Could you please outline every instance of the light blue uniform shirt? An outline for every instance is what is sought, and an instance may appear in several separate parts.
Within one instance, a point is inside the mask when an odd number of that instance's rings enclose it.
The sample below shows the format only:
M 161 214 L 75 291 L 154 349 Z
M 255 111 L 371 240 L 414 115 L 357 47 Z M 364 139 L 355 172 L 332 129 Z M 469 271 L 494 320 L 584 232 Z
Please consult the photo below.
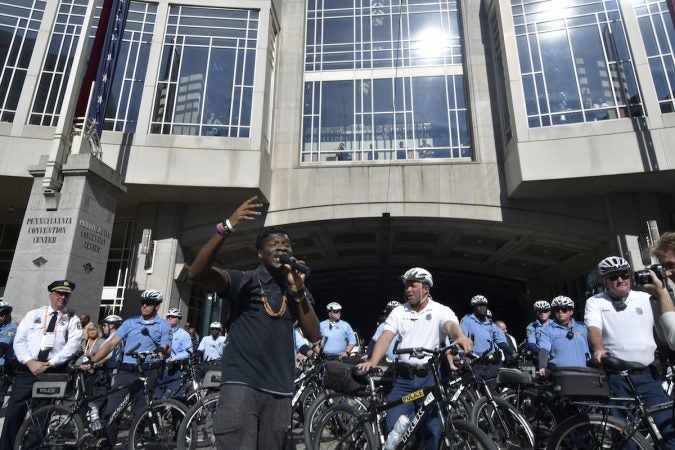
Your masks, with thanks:
M 552 321 L 550 320 L 543 324 L 537 320 L 536 320 L 528 324 L 526 328 L 527 348 L 531 351 L 536 355 L 539 350 L 539 346 L 537 345 L 537 341 L 542 329 L 546 327 Z
M 8 322 L 0 327 L 0 343 L 6 344 L 4 355 L 3 357 L 0 357 L 0 367 L 4 367 L 6 363 L 11 361 L 14 355 L 13 344 L 14 338 L 16 334 L 17 329 L 17 325 L 12 322 Z
M 130 356 L 126 355 L 126 353 L 140 343 L 140 347 L 135 351 L 154 351 L 158 345 L 163 346 L 171 345 L 172 339 L 172 329 L 168 322 L 164 319 L 157 316 L 147 321 L 143 320 L 142 316 L 134 316 L 124 321 L 115 334 L 125 341 L 124 350 L 124 354 L 122 362 L 125 364 L 136 364 L 137 360 Z M 150 357 L 145 360 L 146 363 L 158 362 L 162 359 L 154 357 Z M 141 331 L 143 328 L 147 328 L 149 332 L 149 336 L 144 336 Z
M 309 342 L 303 335 L 299 327 L 294 327 L 294 343 L 295 351 L 296 355 L 299 352 L 300 348 L 304 346 L 305 345 L 310 346 Z
M 171 357 L 176 361 L 181 361 L 188 360 L 191 352 L 192 352 L 192 341 L 191 337 L 187 331 L 179 327 L 172 328 L 173 336 L 171 346 Z
M 559 324 L 554 321 L 550 321 L 549 325 L 541 328 L 538 340 L 538 346 L 542 349 L 549 351 L 549 366 L 576 366 L 585 367 L 587 359 L 590 355 L 588 343 L 588 330 L 586 325 L 575 321 L 571 319 L 571 328 L 574 334 L 572 339 L 567 339 L 568 328 Z
M 224 336 L 219 336 L 214 339 L 211 335 L 203 337 L 201 341 L 198 348 L 199 351 L 203 352 L 203 357 L 205 361 L 212 361 L 221 359 L 226 339 Z
M 490 348 L 490 340 L 494 339 L 494 347 L 492 353 L 498 353 L 497 345 L 501 343 L 508 345 L 506 338 L 502 330 L 489 319 L 486 317 L 482 322 L 473 314 L 468 314 L 462 319 L 460 326 L 466 336 L 470 338 L 474 343 L 473 353 L 480 355 Z
M 325 338 L 324 353 L 328 355 L 337 355 L 345 351 L 348 344 L 355 345 L 356 341 L 355 335 L 351 325 L 343 320 L 340 320 L 334 323 L 332 323 L 327 319 L 320 323 L 320 333 L 323 341 Z
M 399 337 L 397 334 L 392 340 L 387 349 L 385 355 L 388 361 L 392 362 L 396 360 L 396 356 L 393 352 L 395 344 Z M 382 322 L 377 328 L 372 338 L 373 341 L 376 342 L 382 334 L 384 330 L 385 322 Z

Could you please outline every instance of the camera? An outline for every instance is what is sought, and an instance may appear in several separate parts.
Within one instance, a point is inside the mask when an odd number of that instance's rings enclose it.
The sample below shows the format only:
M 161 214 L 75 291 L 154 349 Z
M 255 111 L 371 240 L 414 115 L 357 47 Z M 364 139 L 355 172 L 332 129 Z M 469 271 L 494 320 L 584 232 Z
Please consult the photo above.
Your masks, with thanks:
M 667 276 L 665 268 L 659 264 L 654 264 L 648 269 L 639 270 L 634 273 L 634 283 L 639 286 L 651 283 L 650 269 L 654 272 L 659 280 L 667 287 Z

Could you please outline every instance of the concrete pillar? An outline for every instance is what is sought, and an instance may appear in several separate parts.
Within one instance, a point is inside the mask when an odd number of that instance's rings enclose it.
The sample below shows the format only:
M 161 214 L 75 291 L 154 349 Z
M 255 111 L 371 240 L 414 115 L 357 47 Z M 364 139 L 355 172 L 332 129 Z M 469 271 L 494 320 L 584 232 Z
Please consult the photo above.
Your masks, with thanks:
M 47 156 L 42 157 L 39 164 L 29 169 L 34 181 L 19 237 L 4 296 L 14 307 L 14 318 L 20 318 L 28 311 L 48 303 L 47 285 L 57 279 L 68 279 L 77 284 L 69 305 L 78 314 L 89 314 L 94 321 L 98 318 L 100 302 L 118 196 L 126 191 L 120 175 L 97 158 L 86 154 L 70 154 L 62 170 L 63 184 L 57 209 L 48 210 L 42 184 L 47 162 Z
M 139 296 L 144 290 L 153 289 L 161 291 L 164 295 L 165 299 L 159 312 L 163 316 L 171 308 L 178 308 L 186 314 L 188 309 L 190 288 L 187 280 L 184 256 L 180 242 L 182 230 L 184 207 L 179 203 L 147 203 L 139 205 L 137 216 L 137 241 L 141 243 L 138 247 L 137 262 L 133 275 L 132 289 L 128 289 L 122 312 L 123 316 L 137 315 L 139 311 Z

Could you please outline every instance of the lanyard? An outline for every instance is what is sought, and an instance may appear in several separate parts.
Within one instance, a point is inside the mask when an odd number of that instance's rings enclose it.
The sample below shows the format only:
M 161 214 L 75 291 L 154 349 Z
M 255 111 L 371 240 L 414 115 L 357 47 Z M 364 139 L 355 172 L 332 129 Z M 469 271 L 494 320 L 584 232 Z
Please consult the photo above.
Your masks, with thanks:
M 48 313 L 49 308 L 46 308 L 44 313 L 43 328 L 43 334 L 46 334 L 46 332 L 48 325 L 47 321 Z M 60 322 L 59 312 L 57 311 L 53 311 L 57 314 L 57 318 L 55 323 L 55 327 L 53 331 L 55 335 Z

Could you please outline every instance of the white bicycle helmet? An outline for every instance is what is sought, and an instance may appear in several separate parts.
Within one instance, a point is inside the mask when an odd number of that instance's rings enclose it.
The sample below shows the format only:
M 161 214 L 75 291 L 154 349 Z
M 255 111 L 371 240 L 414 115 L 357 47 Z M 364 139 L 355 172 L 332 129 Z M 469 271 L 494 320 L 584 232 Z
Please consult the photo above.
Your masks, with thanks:
M 13 307 L 7 302 L 3 300 L 5 299 L 0 299 L 0 314 L 9 313 L 11 313 L 13 309 Z
M 140 297 L 142 301 L 155 303 L 160 304 L 163 300 L 163 295 L 160 291 L 156 290 L 147 290 L 142 293 Z
M 433 287 L 433 278 L 429 271 L 425 269 L 417 267 L 414 267 L 405 272 L 401 277 L 402 282 L 404 283 L 411 281 L 416 281 L 428 284 L 431 287 Z
M 223 328 L 221 323 L 217 321 L 213 322 L 212 322 L 209 327 L 211 329 L 218 329 L 222 331 Z
M 539 300 L 534 303 L 533 308 L 535 312 L 546 311 L 550 311 L 551 307 L 551 305 L 548 301 L 544 300 Z
M 631 267 L 627 260 L 621 257 L 617 256 L 611 256 L 604 259 L 598 264 L 597 268 L 600 276 L 604 276 L 610 273 L 624 271 L 630 271 Z
M 393 309 L 401 305 L 402 304 L 398 301 L 394 300 L 387 302 L 386 308 L 391 309 Z
M 170 308 L 166 315 L 168 317 L 175 317 L 182 318 L 183 316 L 182 312 L 179 309 L 175 308 Z
M 551 307 L 554 308 L 559 307 L 563 307 L 574 308 L 574 304 L 573 300 L 568 297 L 564 296 L 556 296 L 551 302 Z
M 326 307 L 327 311 L 338 311 L 342 309 L 342 307 L 339 303 L 335 302 L 330 302 Z
M 117 324 L 121 324 L 123 321 L 122 317 L 112 314 L 114 315 L 109 315 L 104 318 L 103 323 L 108 323 L 108 324 L 112 323 Z
M 470 304 L 471 302 L 471 306 L 483 305 L 487 305 L 489 303 L 488 302 L 487 298 L 482 295 L 476 295 L 471 298 Z

